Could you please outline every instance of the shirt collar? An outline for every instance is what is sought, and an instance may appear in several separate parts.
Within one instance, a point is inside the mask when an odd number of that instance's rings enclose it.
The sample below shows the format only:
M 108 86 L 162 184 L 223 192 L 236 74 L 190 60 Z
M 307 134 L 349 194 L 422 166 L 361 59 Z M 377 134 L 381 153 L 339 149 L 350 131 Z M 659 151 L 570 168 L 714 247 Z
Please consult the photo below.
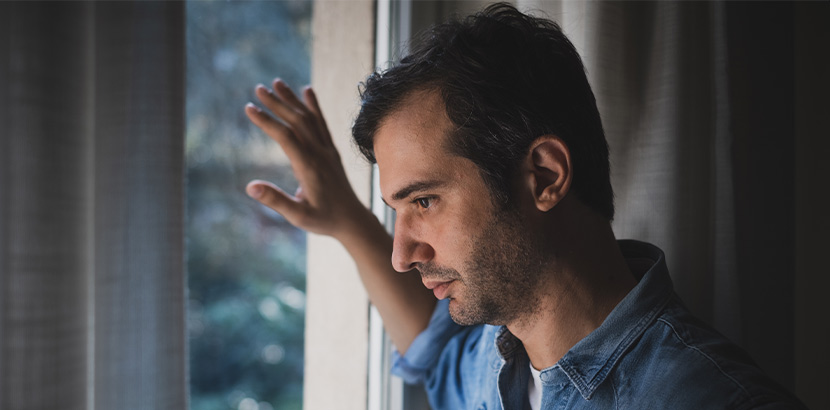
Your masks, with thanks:
M 629 265 L 638 266 L 649 263 L 646 271 L 633 269 L 635 275 L 642 274 L 638 283 L 612 311 L 600 326 L 570 349 L 554 367 L 542 372 L 542 380 L 546 380 L 545 373 L 550 370 L 557 367 L 561 368 L 583 397 L 588 400 L 628 349 L 657 317 L 673 294 L 673 286 L 666 266 L 664 253 L 657 247 L 648 243 L 630 240 L 619 240 L 618 244 Z M 506 359 L 514 355 L 522 346 L 518 339 L 502 326 L 497 332 L 495 343 L 500 356 Z
M 651 267 L 646 270 L 635 287 L 629 293 L 613 310 L 600 326 L 570 349 L 557 364 L 566 374 L 585 399 L 590 399 L 597 387 L 601 385 L 619 360 L 640 337 L 663 309 L 673 295 L 673 286 L 666 266 L 664 253 L 654 245 L 632 240 L 617 241 L 623 254 L 630 265 L 639 265 L 646 261 L 650 261 Z

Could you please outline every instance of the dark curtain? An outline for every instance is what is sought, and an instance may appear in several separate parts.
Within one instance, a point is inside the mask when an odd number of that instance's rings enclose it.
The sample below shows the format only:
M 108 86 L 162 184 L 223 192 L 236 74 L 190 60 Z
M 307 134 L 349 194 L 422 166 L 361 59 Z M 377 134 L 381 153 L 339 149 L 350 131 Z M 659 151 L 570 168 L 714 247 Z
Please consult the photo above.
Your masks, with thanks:
M 830 192 L 828 188 L 830 145 L 830 2 L 659 2 L 515 0 L 519 9 L 557 20 L 581 53 L 598 103 L 610 148 L 617 212 L 613 227 L 618 237 L 650 241 L 665 250 L 675 288 L 692 311 L 746 349 L 766 372 L 797 394 L 810 408 L 828 408 L 830 379 L 824 370 L 830 365 L 830 321 L 826 317 L 830 272 L 822 255 L 830 248 Z M 412 27 L 415 32 L 454 13 L 467 14 L 485 7 L 487 1 L 421 1 L 412 3 Z
M 180 409 L 187 408 L 183 233 L 184 4 L 177 2 L 1 2 L 0 7 L 0 219 L 0 409 Z
M 613 224 L 618 237 L 651 241 L 665 250 L 675 288 L 692 311 L 746 349 L 766 372 L 815 408 L 829 405 L 825 390 L 829 379 L 821 369 L 830 363 L 825 345 L 830 341 L 830 323 L 812 306 L 800 306 L 801 300 L 823 296 L 810 289 L 828 288 L 827 266 L 808 249 L 828 247 L 826 210 L 804 217 L 795 210 L 819 210 L 818 204 L 828 204 L 827 190 L 805 182 L 823 180 L 828 176 L 828 166 L 804 161 L 828 155 L 827 124 L 816 120 L 827 115 L 827 72 L 819 68 L 828 66 L 828 4 L 724 2 L 600 2 L 555 4 L 543 2 L 541 6 L 575 38 L 583 56 L 601 111 L 611 151 L 612 181 L 616 194 L 617 216 Z

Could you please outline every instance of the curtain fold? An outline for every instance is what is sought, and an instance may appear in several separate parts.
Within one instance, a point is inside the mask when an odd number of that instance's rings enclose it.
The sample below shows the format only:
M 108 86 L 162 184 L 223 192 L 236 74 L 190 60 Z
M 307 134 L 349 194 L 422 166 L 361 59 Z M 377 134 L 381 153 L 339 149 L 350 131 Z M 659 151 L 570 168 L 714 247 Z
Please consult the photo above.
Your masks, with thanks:
M 184 4 L 169 2 L 62 2 L 0 3 L 0 249 L 0 409 L 181 409 L 187 407 L 183 222 Z
M 793 3 L 665 2 L 586 2 L 518 0 L 520 8 L 541 10 L 559 22 L 583 56 L 599 106 L 611 150 L 612 180 L 616 195 L 617 215 L 613 226 L 618 237 L 648 240 L 663 248 L 677 292 L 695 314 L 744 347 L 772 377 L 793 390 L 795 381 L 796 231 L 796 125 L 795 121 L 796 17 Z M 801 53 L 819 52 L 818 41 L 802 44 Z M 816 78 L 800 80 L 821 84 Z
M 821 312 L 826 305 L 821 294 L 827 286 L 826 264 L 817 250 L 827 248 L 826 218 L 827 191 L 816 184 L 825 176 L 826 139 L 827 85 L 827 20 L 830 8 L 826 2 L 650 2 L 531 0 L 513 0 L 520 10 L 547 16 L 558 22 L 581 54 L 598 103 L 610 148 L 612 181 L 616 196 L 617 215 L 613 225 L 618 237 L 650 241 L 664 249 L 676 291 L 696 315 L 745 348 L 769 375 L 795 392 L 810 406 L 820 407 L 828 402 L 823 371 L 828 361 L 826 346 L 830 327 Z M 484 7 L 488 2 L 423 1 L 414 3 L 412 25 L 417 31 L 458 11 L 462 14 Z
M 793 66 L 793 5 L 726 4 L 721 2 L 563 2 L 551 8 L 545 1 L 537 4 L 557 18 L 583 55 L 601 113 L 611 151 L 612 177 L 618 212 L 613 226 L 618 237 L 647 240 L 663 248 L 677 292 L 695 314 L 744 347 L 771 376 L 792 390 L 794 383 L 794 180 Z
M 780 377 L 785 385 L 792 388 L 794 375 L 795 335 L 794 321 L 796 253 L 795 240 L 796 173 L 795 152 L 796 145 L 795 100 L 795 5 L 791 3 L 776 3 L 757 8 L 744 5 L 724 4 L 727 23 L 728 72 L 730 98 L 741 103 L 732 105 L 730 130 L 733 144 L 733 174 L 736 212 L 734 218 L 738 284 L 742 297 L 738 307 L 744 314 L 740 329 L 744 336 L 743 344 L 767 371 Z

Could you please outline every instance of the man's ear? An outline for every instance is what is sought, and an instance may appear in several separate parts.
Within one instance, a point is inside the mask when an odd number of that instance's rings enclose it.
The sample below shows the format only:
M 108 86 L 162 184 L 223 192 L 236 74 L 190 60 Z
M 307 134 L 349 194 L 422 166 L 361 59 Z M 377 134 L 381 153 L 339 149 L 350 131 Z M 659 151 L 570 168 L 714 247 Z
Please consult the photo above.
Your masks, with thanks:
M 534 140 L 529 149 L 526 160 L 526 172 L 525 177 L 531 189 L 536 208 L 543 212 L 547 212 L 559 203 L 569 191 L 572 179 L 572 168 L 570 151 L 564 142 L 558 137 L 554 135 L 544 135 Z

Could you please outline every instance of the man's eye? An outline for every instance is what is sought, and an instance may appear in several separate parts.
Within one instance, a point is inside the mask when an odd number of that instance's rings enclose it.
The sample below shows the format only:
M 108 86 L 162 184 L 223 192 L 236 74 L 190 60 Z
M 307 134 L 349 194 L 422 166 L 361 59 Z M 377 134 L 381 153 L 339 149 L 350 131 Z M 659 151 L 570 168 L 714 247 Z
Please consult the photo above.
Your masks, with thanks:
M 432 198 L 419 198 L 414 201 L 421 207 L 421 208 L 426 209 L 430 207 L 432 202 Z

